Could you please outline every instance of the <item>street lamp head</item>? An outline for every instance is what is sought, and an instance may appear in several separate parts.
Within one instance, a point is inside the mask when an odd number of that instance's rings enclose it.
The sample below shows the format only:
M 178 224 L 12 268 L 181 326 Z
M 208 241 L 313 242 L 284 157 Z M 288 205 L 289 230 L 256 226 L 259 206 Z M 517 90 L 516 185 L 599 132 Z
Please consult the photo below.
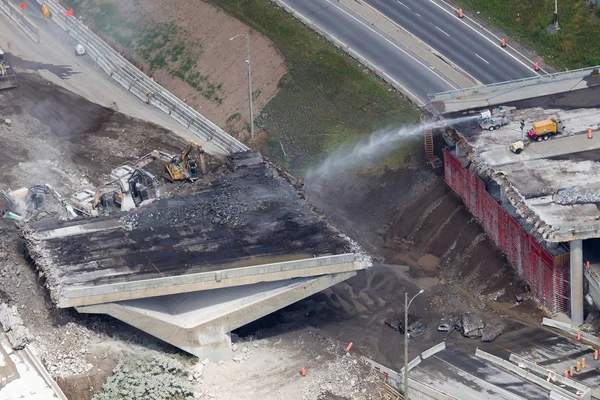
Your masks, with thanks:
M 247 40 L 248 38 L 249 37 L 245 34 L 243 33 L 239 33 L 241 34 L 238 34 L 234 36 L 229 39 L 231 41 L 237 38 L 238 37 L 242 36 L 246 38 Z
M 424 292 L 424 291 L 422 288 L 419 292 L 419 294 L 425 293 Z

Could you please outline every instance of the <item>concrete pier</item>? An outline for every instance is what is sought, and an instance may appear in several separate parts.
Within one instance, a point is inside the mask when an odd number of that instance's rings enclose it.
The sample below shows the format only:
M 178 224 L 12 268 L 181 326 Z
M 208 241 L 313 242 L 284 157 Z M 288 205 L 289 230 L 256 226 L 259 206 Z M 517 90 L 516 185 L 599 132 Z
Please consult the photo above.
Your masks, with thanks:
M 356 272 L 348 272 L 308 278 L 300 278 L 274 282 L 266 282 L 250 285 L 198 292 L 194 292 L 95 305 L 76 307 L 79 312 L 86 313 L 108 314 L 139 329 L 201 358 L 209 358 L 215 360 L 231 358 L 230 342 L 230 332 L 255 320 L 354 276 Z
M 571 318 L 573 325 L 580 326 L 584 320 L 583 305 L 584 298 L 583 273 L 583 259 L 582 240 L 572 240 L 570 243 L 570 280 L 571 302 Z

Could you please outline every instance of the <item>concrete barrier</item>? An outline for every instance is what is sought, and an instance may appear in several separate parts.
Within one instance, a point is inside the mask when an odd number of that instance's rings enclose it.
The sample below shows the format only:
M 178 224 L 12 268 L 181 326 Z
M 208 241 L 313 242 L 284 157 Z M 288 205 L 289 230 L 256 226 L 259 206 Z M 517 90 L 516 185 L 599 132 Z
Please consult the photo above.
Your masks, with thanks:
M 338 48 L 348 54 L 353 58 L 366 67 L 386 82 L 406 96 L 411 102 L 418 107 L 422 107 L 426 104 L 415 96 L 398 82 L 385 72 L 382 68 L 377 66 L 361 55 L 345 43 L 338 39 L 327 31 L 317 25 L 307 17 L 297 11 L 282 0 L 270 0 L 276 4 L 287 12 L 292 15 L 309 28 L 325 38 Z
M 30 37 L 34 42 L 39 43 L 39 39 L 38 32 L 36 25 L 32 23 L 29 19 L 22 14 L 20 10 L 7 0 L 0 0 L 0 7 L 9 17 L 12 20 Z
M 438 93 L 430 96 L 430 105 L 441 114 L 458 112 L 470 109 L 487 107 L 506 104 L 511 102 L 554 94 L 563 93 L 600 85 L 600 66 L 592 67 L 511 81 L 492 84 Z
M 580 330 L 578 328 L 562 322 L 548 318 L 543 318 L 542 324 L 546 326 L 553 327 L 568 333 L 575 338 Z M 593 335 L 589 334 L 585 332 L 581 332 L 581 336 L 583 341 L 590 343 L 597 347 L 600 347 L 600 339 Z
M 409 372 L 413 369 L 418 365 L 420 364 L 422 360 L 421 360 L 420 356 L 417 356 L 415 359 L 411 360 L 408 364 L 408 370 Z M 400 375 L 403 375 L 404 373 L 404 369 L 403 367 L 400 371 Z
M 411 398 L 442 400 L 457 400 L 459 399 L 444 392 L 409 377 L 409 388 L 411 392 L 409 393 Z M 403 381 L 402 374 L 384 366 L 368 358 L 364 357 L 362 358 L 374 369 L 384 375 L 391 386 L 397 389 L 402 390 L 404 384 Z
M 92 32 L 74 17 L 67 17 L 65 9 L 55 0 L 46 0 L 42 3 L 47 7 L 52 15 L 52 20 L 71 36 L 86 47 L 86 51 L 92 60 L 123 87 L 145 102 L 148 100 L 141 97 L 140 93 L 150 92 L 150 104 L 165 113 L 184 126 L 201 139 L 205 141 L 211 141 L 219 148 L 228 154 L 250 150 L 247 146 L 226 133 L 219 127 L 151 79 L 128 61 Z M 192 123 L 194 128 L 190 129 Z M 5 0 L 0 0 L 0 4 Z
M 519 366 L 524 365 L 528 369 L 538 374 L 543 376 L 547 376 L 551 372 L 555 373 L 556 382 L 580 391 L 584 392 L 590 389 L 586 386 L 573 380 L 564 377 L 561 372 L 551 371 L 536 364 L 532 362 L 522 358 L 512 353 L 508 359 Z
M 50 375 L 37 355 L 35 351 L 30 345 L 26 345 L 24 349 L 24 353 L 30 362 L 40 374 L 46 383 L 51 389 L 59 400 L 68 400 L 61 389 L 58 385 Z
M 525 369 L 523 369 L 511 362 L 478 349 L 477 348 L 475 356 L 488 361 L 512 373 L 549 391 L 556 391 L 556 393 L 561 395 L 568 399 L 583 399 L 583 397 L 579 397 L 575 394 L 556 386 L 556 385 L 532 373 Z M 588 397 L 590 392 L 588 391 Z
M 445 341 L 444 341 L 433 347 L 421 353 L 421 357 L 422 359 L 426 359 L 439 352 L 445 349 L 446 348 Z

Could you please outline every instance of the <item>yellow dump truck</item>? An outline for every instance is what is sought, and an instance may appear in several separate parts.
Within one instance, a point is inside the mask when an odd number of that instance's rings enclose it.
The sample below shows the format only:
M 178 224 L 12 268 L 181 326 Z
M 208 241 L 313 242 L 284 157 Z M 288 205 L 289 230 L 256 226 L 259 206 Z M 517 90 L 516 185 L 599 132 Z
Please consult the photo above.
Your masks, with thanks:
M 534 126 L 528 132 L 528 136 L 533 140 L 539 141 L 543 140 L 547 140 L 551 135 L 562 132 L 563 128 L 563 124 L 559 118 L 551 118 L 544 120 L 535 122 L 531 125 Z

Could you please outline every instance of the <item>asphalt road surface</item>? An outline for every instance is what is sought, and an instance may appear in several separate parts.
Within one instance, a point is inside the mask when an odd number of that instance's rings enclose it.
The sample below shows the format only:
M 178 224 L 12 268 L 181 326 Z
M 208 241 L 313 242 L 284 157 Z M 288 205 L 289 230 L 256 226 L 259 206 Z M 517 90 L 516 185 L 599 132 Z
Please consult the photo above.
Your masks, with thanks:
M 457 17 L 439 6 L 433 0 L 366 0 L 367 3 L 442 54 L 479 81 L 485 84 L 508 81 L 537 75 L 534 71 L 528 68 L 501 48 L 497 43 L 491 42 L 485 37 L 470 27 Z M 314 0 L 309 3 L 318 2 Z
M 427 103 L 427 94 L 435 93 L 453 89 L 452 85 L 425 65 L 414 55 L 400 44 L 391 40 L 379 32 L 368 23 L 346 9 L 326 0 L 285 0 L 287 4 L 322 28 L 326 30 L 338 39 L 350 45 L 354 50 L 380 68 L 422 101 Z

